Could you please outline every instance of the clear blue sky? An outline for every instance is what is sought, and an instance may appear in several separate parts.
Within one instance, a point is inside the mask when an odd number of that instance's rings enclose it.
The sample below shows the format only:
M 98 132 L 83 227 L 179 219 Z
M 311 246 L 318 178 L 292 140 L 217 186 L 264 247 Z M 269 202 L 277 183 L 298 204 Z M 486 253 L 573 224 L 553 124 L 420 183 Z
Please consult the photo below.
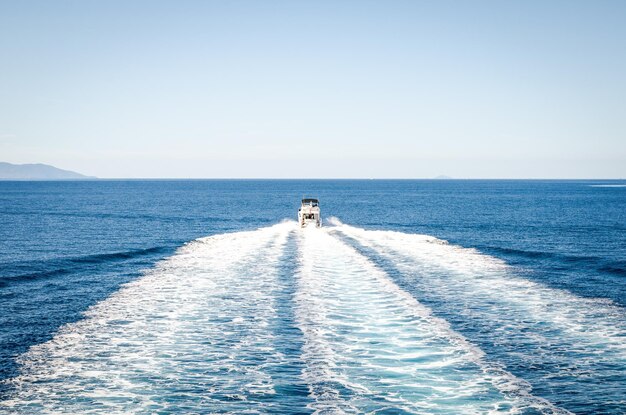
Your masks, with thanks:
M 7 1 L 0 1 L 0 160 L 16 163 L 41 162 L 102 177 L 431 177 L 441 174 L 462 178 L 615 178 L 626 177 L 626 1 L 168 1 Z

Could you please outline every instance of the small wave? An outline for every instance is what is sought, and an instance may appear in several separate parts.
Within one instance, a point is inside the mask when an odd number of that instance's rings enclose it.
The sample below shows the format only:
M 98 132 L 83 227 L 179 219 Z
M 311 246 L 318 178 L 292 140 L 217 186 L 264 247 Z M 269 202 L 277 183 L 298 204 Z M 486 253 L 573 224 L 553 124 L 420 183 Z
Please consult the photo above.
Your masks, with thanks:
M 619 262 L 616 262 L 612 264 L 608 264 L 600 267 L 597 269 L 603 272 L 613 274 L 619 276 L 625 276 L 626 274 L 626 266 L 623 262 L 617 263 Z
M 169 248 L 165 246 L 156 246 L 158 247 L 153 247 L 141 249 L 98 254 L 84 256 L 68 259 L 68 262 L 79 264 L 86 263 L 98 263 L 130 259 L 143 256 L 161 253 L 165 252 Z
M 552 252 L 542 251 L 524 250 L 506 247 L 488 246 L 480 246 L 476 248 L 483 251 L 499 253 L 532 259 L 548 259 L 553 260 L 562 265 L 579 267 L 584 264 L 587 268 L 598 270 L 596 271 L 621 276 L 626 272 L 626 264 L 622 261 L 608 261 L 602 258 L 593 256 L 580 256 L 568 255 Z
M 53 278 L 70 274 L 72 271 L 72 269 L 66 268 L 58 268 L 49 271 L 41 272 L 28 273 L 26 274 L 12 275 L 0 277 L 0 287 L 6 287 L 12 284 L 28 281 L 32 281 L 49 278 Z
M 481 250 L 485 250 L 507 254 L 510 254 L 530 258 L 550 258 L 555 256 L 555 254 L 550 252 L 540 251 L 524 250 L 512 248 L 505 247 L 489 246 L 478 246 L 477 249 Z
M 172 247 L 162 246 L 148 248 L 97 254 L 81 256 L 57 258 L 40 262 L 35 264 L 23 263 L 10 265 L 6 268 L 13 268 L 17 269 L 26 268 L 44 268 L 43 270 L 13 275 L 5 275 L 0 278 L 0 287 L 4 287 L 8 285 L 25 281 L 31 281 L 62 276 L 67 275 L 80 270 L 81 266 L 88 265 L 123 261 L 167 252 Z
M 626 184 L 596 184 L 594 185 L 589 185 L 589 187 L 604 188 L 622 188 L 626 187 Z

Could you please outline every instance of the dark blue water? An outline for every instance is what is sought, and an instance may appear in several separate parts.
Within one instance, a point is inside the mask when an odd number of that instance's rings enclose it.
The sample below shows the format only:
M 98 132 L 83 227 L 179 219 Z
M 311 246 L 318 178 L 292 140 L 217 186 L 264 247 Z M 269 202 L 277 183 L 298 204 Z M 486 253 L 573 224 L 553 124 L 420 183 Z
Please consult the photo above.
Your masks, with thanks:
M 20 374 L 16 358 L 27 351 L 30 346 L 48 341 L 63 324 L 80 320 L 84 311 L 116 292 L 122 284 L 135 280 L 158 261 L 168 257 L 186 242 L 205 236 L 266 227 L 295 216 L 301 196 L 319 196 L 324 217 L 335 216 L 346 224 L 370 230 L 393 230 L 405 233 L 431 235 L 457 246 L 474 248 L 513 267 L 515 276 L 584 299 L 607 299 L 626 322 L 626 187 L 597 187 L 609 184 L 625 185 L 625 181 L 492 181 L 280 180 L 204 180 L 188 181 L 0 182 L 0 377 L 5 380 Z M 507 346 L 488 333 L 501 327 L 485 320 L 488 314 L 464 314 L 473 304 L 458 308 L 442 305 L 453 298 L 424 290 L 425 277 L 417 281 L 397 257 L 385 258 L 347 234 L 338 239 L 365 255 L 393 278 L 395 282 L 485 352 L 487 356 L 504 365 L 516 376 L 530 382 L 536 394 L 565 409 L 579 413 L 620 413 L 626 398 L 626 382 L 607 376 L 609 394 L 600 399 L 585 396 L 587 378 L 577 375 L 562 382 L 548 382 L 555 360 L 550 357 L 532 362 L 533 368 L 514 356 L 518 342 Z M 283 255 L 285 293 L 297 290 L 289 280 L 297 267 L 288 246 Z M 292 321 L 293 307 L 284 303 L 278 308 L 282 317 Z M 602 362 L 615 365 L 609 373 L 622 373 L 624 361 Z M 301 343 L 295 323 L 289 325 L 296 346 Z M 1 393 L 11 395 L 11 384 L 3 384 Z M 287 353 L 297 357 L 302 351 L 299 345 Z M 567 397 L 580 392 L 582 399 Z M 564 347 L 556 343 L 545 347 Z

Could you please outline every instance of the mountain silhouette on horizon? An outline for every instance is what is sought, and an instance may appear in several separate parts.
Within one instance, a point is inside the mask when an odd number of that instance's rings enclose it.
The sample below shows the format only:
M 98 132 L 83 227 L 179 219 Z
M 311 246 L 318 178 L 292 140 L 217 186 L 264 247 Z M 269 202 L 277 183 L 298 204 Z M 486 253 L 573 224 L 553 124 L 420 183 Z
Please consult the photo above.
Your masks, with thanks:
M 49 165 L 39 163 L 35 164 L 13 164 L 5 162 L 0 162 L 0 180 L 58 180 L 81 179 L 94 179 L 95 177 L 91 176 L 87 176 L 76 172 L 62 169 Z

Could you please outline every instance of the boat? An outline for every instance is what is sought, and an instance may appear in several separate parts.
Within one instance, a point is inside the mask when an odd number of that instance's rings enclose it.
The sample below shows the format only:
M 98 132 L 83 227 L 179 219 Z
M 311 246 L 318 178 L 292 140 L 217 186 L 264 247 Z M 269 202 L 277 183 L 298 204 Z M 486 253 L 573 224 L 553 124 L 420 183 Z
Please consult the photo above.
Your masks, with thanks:
M 301 227 L 305 227 L 311 224 L 315 224 L 316 227 L 322 227 L 322 222 L 320 208 L 318 199 L 312 198 L 303 198 L 301 202 L 301 206 L 298 210 L 298 222 Z

